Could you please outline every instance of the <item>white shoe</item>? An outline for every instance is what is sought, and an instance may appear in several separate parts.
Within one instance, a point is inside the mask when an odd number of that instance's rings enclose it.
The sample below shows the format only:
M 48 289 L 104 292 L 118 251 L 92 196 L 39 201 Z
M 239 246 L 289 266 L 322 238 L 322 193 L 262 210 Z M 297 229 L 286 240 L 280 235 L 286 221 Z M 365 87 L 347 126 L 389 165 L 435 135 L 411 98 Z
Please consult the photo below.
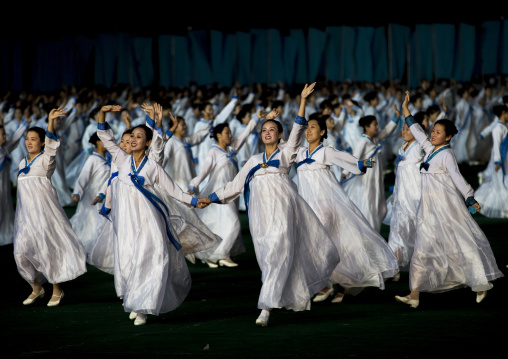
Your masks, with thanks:
M 43 298 L 45 294 L 44 288 L 41 288 L 41 289 L 37 295 L 33 298 L 27 298 L 27 299 L 23 301 L 23 305 L 28 305 L 32 304 L 35 300 L 39 298 Z M 36 294 L 32 292 L 31 294 Z
M 344 298 L 345 294 L 341 293 L 337 293 L 337 294 L 334 299 L 332 299 L 331 303 L 342 303 L 342 302 Z
M 262 310 L 260 315 L 256 320 L 256 325 L 264 327 L 267 327 L 269 319 L 270 311 L 266 310 Z
M 206 261 L 202 261 L 203 264 L 207 264 L 209 267 L 210 268 L 218 268 L 218 265 L 208 260 Z
M 138 314 L 139 313 L 137 313 L 133 311 L 132 311 L 129 316 L 129 319 L 132 320 L 136 318 Z
M 486 297 L 487 293 L 487 291 L 483 291 L 483 294 L 478 294 L 477 292 L 476 302 L 479 303 Z
M 142 325 L 146 324 L 147 319 L 147 315 L 146 314 L 138 313 L 136 318 L 134 322 L 134 325 L 139 326 L 137 325 Z
M 395 296 L 395 299 L 399 302 L 404 303 L 409 305 L 413 308 L 417 308 L 419 305 L 419 300 L 409 299 L 411 298 L 405 297 Z
M 185 258 L 190 262 L 193 264 L 195 264 L 196 260 L 195 262 L 195 255 L 192 253 L 185 255 Z
M 219 260 L 219 262 L 218 262 L 220 266 L 233 267 L 237 267 L 238 265 L 237 263 L 233 262 L 229 262 L 225 260 Z
M 330 288 L 326 293 L 320 294 L 318 294 L 322 292 L 320 292 L 318 293 L 313 300 L 313 302 L 320 302 L 326 300 L 329 296 L 333 294 L 334 292 L 333 288 Z
M 396 282 L 400 280 L 400 272 L 398 272 L 393 276 L 392 281 Z
M 64 295 L 64 292 L 62 291 L 60 296 L 53 295 L 52 297 L 55 297 L 59 299 L 56 301 L 52 301 L 50 300 L 47 305 L 49 307 L 57 306 L 61 303 L 60 302 Z

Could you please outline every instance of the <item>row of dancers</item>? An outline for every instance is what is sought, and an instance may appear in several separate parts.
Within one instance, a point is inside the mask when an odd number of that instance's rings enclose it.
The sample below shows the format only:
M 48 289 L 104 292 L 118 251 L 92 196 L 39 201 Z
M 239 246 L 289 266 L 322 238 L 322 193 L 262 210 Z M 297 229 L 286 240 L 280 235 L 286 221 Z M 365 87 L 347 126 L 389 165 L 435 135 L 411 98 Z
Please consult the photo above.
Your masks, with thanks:
M 174 309 L 181 304 L 190 289 L 191 281 L 185 258 L 194 262 L 196 257 L 209 265 L 236 266 L 231 257 L 245 250 L 239 234 L 238 201 L 242 194 L 263 283 L 258 303 L 261 314 L 255 323 L 266 327 L 271 309 L 284 307 L 295 310 L 310 309 L 310 300 L 322 301 L 334 293 L 334 286 L 340 288 L 332 301 L 341 302 L 345 294 L 357 294 L 368 285 L 384 289 L 384 281 L 399 276 L 399 268 L 410 264 L 410 296 L 395 298 L 417 308 L 420 292 L 437 292 L 469 285 L 477 294 L 477 302 L 483 300 L 494 279 L 501 277 L 487 239 L 469 212 L 479 211 L 481 207 L 473 196 L 474 192 L 460 174 L 450 143 L 457 130 L 452 121 L 442 119 L 434 122 L 429 141 L 425 130 L 409 110 L 410 96 L 407 92 L 402 107 L 405 119 L 402 131 L 404 143 L 399 152 L 388 243 L 379 235 L 379 226 L 385 215 L 370 219 L 367 213 L 377 213 L 384 204 L 383 159 L 379 144 L 400 125 L 398 115 L 380 131 L 377 119 L 372 115 L 363 116 L 359 121 L 364 130 L 360 151 L 351 153 L 323 145 L 329 133 L 326 116 L 305 116 L 306 100 L 315 91 L 313 84 L 303 89 L 297 115 L 286 142 L 283 124 L 275 119 L 281 114 L 277 108 L 266 113 L 261 109 L 252 116 L 239 135 L 234 136 L 227 122 L 216 123 L 212 111 L 204 129 L 191 135 L 185 135 L 185 120 L 170 114 L 169 131 L 164 132 L 162 122 L 164 109 L 158 104 L 142 106 L 146 123 L 135 126 L 117 137 L 105 117 L 123 109 L 117 105 L 102 106 L 97 113 L 96 132 L 88 138 L 97 151 L 88 158 L 75 186 L 73 198 L 79 202 L 76 214 L 68 221 L 50 179 L 57 166 L 59 140 L 54 122 L 67 114 L 64 108 L 53 109 L 48 116 L 47 129 L 29 127 L 25 142 L 29 155 L 20 162 L 18 176 L 18 201 L 14 226 L 14 253 L 19 272 L 34 289 L 24 303 L 29 305 L 44 295 L 43 282 L 53 283 L 53 296 L 47 305 L 58 305 L 63 296 L 60 284 L 85 273 L 87 262 L 114 275 L 115 289 L 135 325 L 146 324 L 147 314 L 160 314 Z M 182 185 L 164 167 L 164 160 L 193 172 L 194 159 L 188 145 L 206 138 L 213 140 L 198 175 Z M 251 156 L 240 168 L 236 154 L 258 125 L 265 151 Z M 0 143 L 4 151 L 13 148 L 15 137 L 7 143 Z M 500 113 L 499 122 L 506 123 L 506 105 Z M 342 168 L 340 177 L 330 170 L 333 165 Z M 95 238 L 83 239 L 78 233 L 94 233 Z M 99 203 L 102 218 L 89 203 Z M 296 166 L 296 179 L 289 175 Z M 94 214 L 98 222 L 90 222 Z

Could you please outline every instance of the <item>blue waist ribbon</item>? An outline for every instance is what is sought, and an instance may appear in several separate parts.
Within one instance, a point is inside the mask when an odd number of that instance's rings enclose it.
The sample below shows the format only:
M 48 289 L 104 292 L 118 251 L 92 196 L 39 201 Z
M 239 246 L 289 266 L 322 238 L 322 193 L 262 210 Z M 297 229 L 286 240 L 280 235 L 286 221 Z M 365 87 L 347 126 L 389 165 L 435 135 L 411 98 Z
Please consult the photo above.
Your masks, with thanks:
M 250 170 L 246 178 L 244 186 L 244 199 L 247 215 L 248 213 L 248 206 L 250 194 L 250 182 L 253 178 L 255 173 L 261 168 L 266 168 L 270 166 L 274 167 L 279 168 L 280 162 L 279 160 L 272 160 L 257 165 Z

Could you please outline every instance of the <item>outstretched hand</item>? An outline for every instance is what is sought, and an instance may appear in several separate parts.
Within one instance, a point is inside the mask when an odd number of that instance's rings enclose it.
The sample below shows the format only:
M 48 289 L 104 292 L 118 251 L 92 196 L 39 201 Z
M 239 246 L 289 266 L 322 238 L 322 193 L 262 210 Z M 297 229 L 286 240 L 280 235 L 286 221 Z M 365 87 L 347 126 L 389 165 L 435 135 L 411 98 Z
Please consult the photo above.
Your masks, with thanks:
M 161 105 L 157 103 L 154 103 L 153 107 L 154 111 L 154 116 L 157 123 L 157 126 L 160 127 L 162 126 L 162 115 L 163 109 Z
M 401 117 L 401 113 L 400 112 L 397 108 L 396 104 L 393 104 L 393 107 L 397 118 L 399 119 Z
M 119 105 L 106 105 L 108 106 L 104 106 L 101 108 L 101 112 L 117 112 L 121 110 L 123 108 Z
M 75 195 L 74 196 L 73 194 L 72 199 L 74 202 L 78 202 L 80 200 L 79 196 Z
M 266 122 L 266 120 L 270 120 L 274 119 L 279 116 L 279 111 L 277 109 L 273 109 L 266 115 L 265 120 Z
M 64 109 L 64 106 L 61 106 L 60 108 L 54 109 L 51 110 L 48 116 L 48 121 L 52 121 L 57 118 L 65 116 L 67 114 L 68 110 Z
M 411 114 L 408 107 L 410 99 L 410 95 L 409 91 L 406 91 L 405 93 L 405 97 L 403 102 L 402 105 L 403 110 L 405 117 L 410 116 Z
M 205 198 L 200 198 L 198 201 L 198 203 L 197 207 L 201 209 L 206 208 L 211 202 L 211 200 L 207 197 L 203 197 Z
M 303 99 L 307 99 L 314 90 L 314 88 L 316 84 L 316 82 L 315 82 L 310 85 L 307 85 L 307 83 L 301 93 L 301 98 Z
M 171 111 L 169 113 L 170 118 L 172 122 L 172 128 L 171 126 L 170 130 L 173 134 L 175 132 L 178 125 L 178 119 L 173 115 Z

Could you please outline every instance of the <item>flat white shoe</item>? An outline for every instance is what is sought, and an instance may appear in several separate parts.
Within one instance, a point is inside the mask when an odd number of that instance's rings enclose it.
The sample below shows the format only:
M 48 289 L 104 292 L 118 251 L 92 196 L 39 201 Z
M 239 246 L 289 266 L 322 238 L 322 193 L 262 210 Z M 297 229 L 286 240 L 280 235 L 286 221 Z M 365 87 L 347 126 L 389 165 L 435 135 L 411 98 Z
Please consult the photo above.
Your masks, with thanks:
M 416 300 L 405 297 L 395 296 L 395 299 L 399 302 L 410 305 L 413 308 L 417 308 L 419 305 L 419 300 Z
M 39 298 L 43 298 L 45 294 L 44 288 L 41 288 L 41 289 L 37 295 L 33 298 L 28 298 L 25 300 L 23 302 L 24 305 L 29 305 L 33 303 Z M 32 292 L 31 294 L 36 294 Z
M 226 260 L 219 260 L 219 262 L 218 262 L 220 266 L 233 267 L 237 267 L 238 265 L 237 263 L 225 261 Z
M 218 268 L 218 265 L 212 262 L 207 260 L 208 261 L 202 261 L 203 264 L 207 264 L 209 267 L 210 268 Z
M 335 297 L 331 302 L 334 303 L 342 303 L 343 300 L 345 295 L 341 293 L 338 293 Z
M 134 322 L 134 325 L 139 326 L 137 325 L 142 325 L 146 324 L 147 319 L 147 315 L 146 314 L 138 313 L 136 318 Z
M 396 282 L 400 280 L 400 272 L 397 272 L 392 279 L 392 281 Z
M 55 297 L 59 299 L 56 301 L 52 301 L 50 300 L 47 305 L 49 307 L 58 306 L 63 298 L 64 294 L 64 292 L 62 291 L 60 296 L 53 295 L 52 297 Z
M 129 319 L 132 320 L 136 318 L 138 314 L 139 313 L 137 313 L 133 311 L 132 311 L 129 316 Z
M 479 303 L 486 297 L 487 293 L 487 291 L 484 291 L 483 294 L 479 295 L 481 294 L 477 294 L 476 301 L 478 303 Z
M 264 327 L 267 327 L 268 325 L 269 318 L 270 312 L 263 309 L 260 315 L 256 320 L 256 325 Z
M 314 299 L 313 298 L 313 302 L 320 302 L 326 300 L 329 296 L 333 294 L 334 292 L 333 288 L 331 288 L 325 293 L 316 295 Z

